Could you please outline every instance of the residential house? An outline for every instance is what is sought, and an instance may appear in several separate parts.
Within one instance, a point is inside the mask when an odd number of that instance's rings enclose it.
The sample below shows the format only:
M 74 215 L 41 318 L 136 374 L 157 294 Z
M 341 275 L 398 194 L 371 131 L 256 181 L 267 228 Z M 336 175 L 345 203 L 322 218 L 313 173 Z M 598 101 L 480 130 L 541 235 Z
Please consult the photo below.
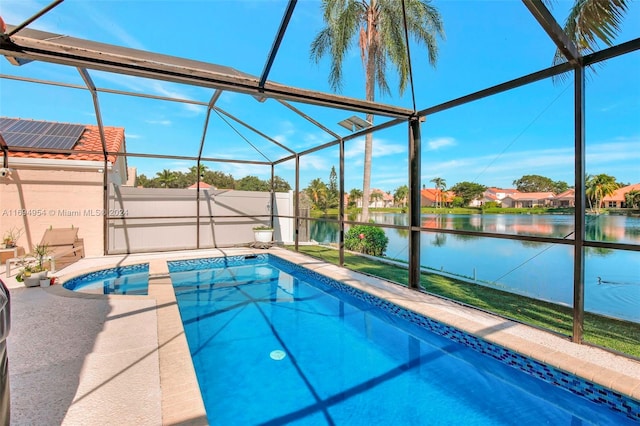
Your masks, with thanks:
M 478 206 L 483 205 L 488 202 L 495 202 L 499 205 L 501 205 L 503 200 L 506 196 L 520 192 L 516 188 L 510 188 L 506 189 L 494 187 L 489 187 L 484 191 L 481 199 L 472 201 L 472 204 L 476 204 Z
M 384 208 L 393 207 L 394 203 L 393 195 L 387 193 L 382 190 L 374 188 L 375 189 L 371 189 L 369 208 Z M 359 208 L 363 207 L 362 206 L 362 199 L 358 199 L 355 205 Z
M 625 195 L 632 191 L 640 191 L 640 183 L 634 184 L 619 188 L 611 195 L 604 197 L 602 201 L 602 207 L 607 208 L 624 208 L 628 207 L 626 202 Z
M 571 188 L 555 196 L 552 201 L 552 207 L 575 207 L 575 189 Z
M 450 206 L 453 201 L 454 195 L 451 191 L 443 191 L 437 188 L 423 188 L 421 191 L 421 207 Z
M 90 256 L 104 254 L 104 174 L 107 173 L 107 184 L 119 186 L 127 181 L 127 165 L 125 156 L 109 154 L 105 160 L 98 126 L 90 125 L 61 123 L 0 117 L 0 135 L 10 149 L 7 159 L 0 155 L 0 161 L 7 161 L 9 171 L 6 176 L 0 177 L 0 234 L 11 228 L 16 228 L 25 231 L 17 243 L 28 252 L 40 242 L 47 228 L 75 227 L 79 229 L 79 237 L 84 239 L 85 255 Z M 126 153 L 124 127 L 103 127 L 107 151 L 113 153 Z M 46 153 L 20 152 L 21 147 L 51 151 Z M 88 151 L 96 153 L 77 152 L 73 151 Z
M 554 198 L 554 192 L 532 192 L 530 193 L 513 193 L 507 196 L 502 199 L 502 206 L 508 208 L 510 207 L 515 208 L 547 207 L 551 205 Z
M 370 199 L 370 203 L 369 208 L 384 208 L 393 207 L 394 200 L 392 195 L 379 189 L 372 189 Z

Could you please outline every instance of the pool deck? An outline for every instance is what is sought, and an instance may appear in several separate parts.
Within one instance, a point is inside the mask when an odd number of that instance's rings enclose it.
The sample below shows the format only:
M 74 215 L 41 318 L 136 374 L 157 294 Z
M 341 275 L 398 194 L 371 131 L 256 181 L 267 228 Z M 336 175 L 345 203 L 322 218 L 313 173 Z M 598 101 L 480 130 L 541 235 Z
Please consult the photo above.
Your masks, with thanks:
M 71 292 L 60 286 L 26 288 L 13 277 L 5 278 L 4 267 L 0 268 L 2 279 L 12 291 L 12 327 L 8 342 L 10 367 L 12 424 L 113 425 L 207 425 L 206 416 L 169 276 L 166 260 L 189 259 L 255 253 L 273 254 L 480 337 L 640 400 L 640 362 L 590 346 L 575 344 L 559 336 L 344 269 L 301 254 L 275 247 L 268 250 L 250 249 L 222 249 L 85 258 L 57 272 L 62 281 L 80 274 L 110 267 L 150 262 L 149 296 L 111 296 Z

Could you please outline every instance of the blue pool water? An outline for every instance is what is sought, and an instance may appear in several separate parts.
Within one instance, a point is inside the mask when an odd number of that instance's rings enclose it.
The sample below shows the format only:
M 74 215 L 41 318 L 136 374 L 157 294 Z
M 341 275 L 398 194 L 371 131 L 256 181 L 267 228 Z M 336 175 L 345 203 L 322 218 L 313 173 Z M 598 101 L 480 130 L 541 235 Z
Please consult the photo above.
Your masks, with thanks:
M 63 284 L 63 287 L 73 291 L 102 294 L 115 294 L 144 295 L 148 294 L 149 264 L 134 265 L 112 268 L 86 274 L 71 279 Z
M 640 423 L 640 404 L 607 390 L 381 300 L 269 255 L 260 255 L 254 259 L 232 258 L 169 262 L 169 267 L 196 372 L 205 403 L 209 422 L 213 425 L 294 424 L 342 425 L 463 424 L 485 425 L 512 424 L 620 425 Z M 566 384 L 572 391 L 552 383 Z

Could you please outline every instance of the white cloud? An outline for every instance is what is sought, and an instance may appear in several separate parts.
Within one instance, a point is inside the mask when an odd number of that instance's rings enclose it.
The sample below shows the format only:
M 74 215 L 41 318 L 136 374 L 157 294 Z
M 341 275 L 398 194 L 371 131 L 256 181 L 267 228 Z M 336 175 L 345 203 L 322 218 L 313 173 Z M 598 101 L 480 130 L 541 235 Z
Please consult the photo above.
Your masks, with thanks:
M 525 174 L 541 174 L 556 180 L 564 180 L 569 183 L 573 182 L 574 159 L 573 147 L 565 147 L 504 153 L 500 155 L 491 155 L 460 157 L 446 161 L 436 162 L 430 162 L 422 166 L 423 180 L 428 180 L 436 176 L 445 178 L 449 184 L 454 184 L 460 181 L 467 180 L 490 185 L 506 185 Z M 594 144 L 586 144 L 586 168 L 588 173 L 592 173 L 593 168 L 604 165 L 608 173 L 617 177 L 616 172 L 630 169 L 625 164 L 640 161 L 640 138 L 629 138 Z M 503 182 L 493 182 L 499 176 L 503 176 Z M 632 177 L 620 177 L 624 181 L 631 180 L 636 181 Z
M 407 152 L 407 148 L 403 145 L 393 143 L 380 139 L 374 137 L 372 157 L 375 158 L 379 158 Z M 363 138 L 352 141 L 345 145 L 345 159 L 347 159 L 363 157 L 364 153 L 364 149 L 365 141 Z
M 427 150 L 432 151 L 438 150 L 441 148 L 457 145 L 455 139 L 451 137 L 439 137 L 441 138 L 429 139 L 427 141 Z
M 164 119 L 166 120 L 145 120 L 146 123 L 156 125 L 169 126 L 173 123 L 172 122 L 171 120 Z

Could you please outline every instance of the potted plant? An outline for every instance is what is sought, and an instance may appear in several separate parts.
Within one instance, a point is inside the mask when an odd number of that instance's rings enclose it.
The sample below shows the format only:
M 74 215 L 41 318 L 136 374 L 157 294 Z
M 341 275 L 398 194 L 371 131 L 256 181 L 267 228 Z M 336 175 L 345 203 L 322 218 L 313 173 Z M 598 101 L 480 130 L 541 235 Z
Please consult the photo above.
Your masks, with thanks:
M 34 287 L 39 285 L 48 286 L 48 279 L 47 277 L 48 271 L 44 264 L 45 258 L 49 253 L 50 251 L 46 244 L 39 244 L 34 247 L 33 253 L 30 255 L 35 258 L 35 264 L 27 263 L 23 268 L 21 274 L 26 287 Z M 22 263 L 26 263 L 25 259 Z M 47 284 L 43 282 L 47 280 Z
M 3 243 L 5 248 L 14 248 L 16 245 L 18 240 L 22 234 L 22 229 L 17 228 L 13 227 L 3 233 Z
M 255 241 L 258 242 L 268 243 L 272 241 L 273 237 L 273 233 L 274 229 L 269 226 L 260 225 L 262 226 L 257 226 L 253 228 Z
M 26 288 L 27 287 L 35 287 L 39 285 L 40 278 L 39 274 L 34 275 L 34 268 L 31 264 L 26 264 L 22 269 L 18 276 L 16 278 L 18 282 L 23 281 Z

